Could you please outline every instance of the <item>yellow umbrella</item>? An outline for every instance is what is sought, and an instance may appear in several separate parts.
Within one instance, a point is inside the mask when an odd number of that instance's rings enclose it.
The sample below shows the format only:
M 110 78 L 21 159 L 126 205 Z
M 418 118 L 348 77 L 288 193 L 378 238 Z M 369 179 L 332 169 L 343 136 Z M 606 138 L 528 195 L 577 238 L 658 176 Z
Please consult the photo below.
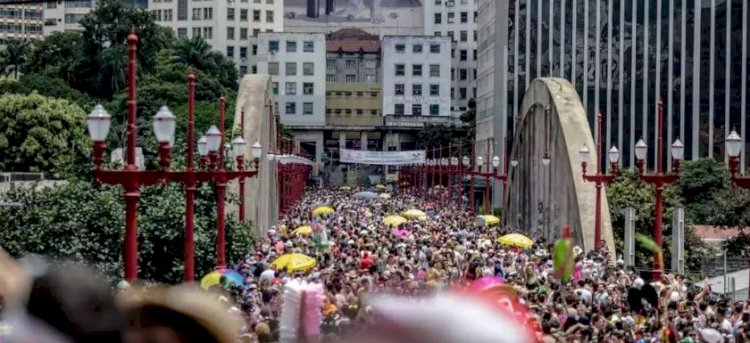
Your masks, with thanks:
M 411 209 L 402 213 L 402 216 L 407 218 L 410 219 L 417 219 L 421 217 L 426 217 L 426 213 L 420 210 L 416 209 Z
M 398 226 L 408 221 L 407 219 L 401 216 L 396 215 L 392 215 L 384 218 L 383 223 L 386 225 L 393 227 Z
M 485 225 L 489 226 L 498 225 L 500 222 L 500 218 L 496 217 L 498 216 L 490 215 L 481 215 L 477 217 L 483 218 L 482 219 Z
M 351 189 L 351 187 L 346 185 L 344 186 L 343 186 L 339 189 L 346 191 L 352 190 Z
M 520 247 L 525 249 L 533 246 L 533 242 L 531 239 L 524 235 L 516 233 L 513 233 L 502 236 L 497 239 L 497 242 L 504 245 Z
M 330 214 L 335 212 L 336 211 L 332 208 L 328 206 L 322 206 L 315 208 L 313 211 L 313 215 L 318 216 L 326 214 Z
M 383 190 L 387 188 L 382 184 L 377 184 L 376 187 L 376 189 L 381 190 Z
M 380 198 L 385 199 L 390 199 L 391 197 L 391 195 L 387 193 L 382 193 L 381 195 L 380 193 Z
M 292 233 L 296 235 L 309 235 L 312 233 L 312 229 L 310 226 L 306 225 L 305 226 L 301 226 L 295 229 Z
M 281 270 L 285 270 L 289 273 L 308 271 L 316 266 L 317 262 L 314 258 L 303 254 L 296 253 L 292 253 L 283 255 L 276 259 L 272 264 Z
M 214 271 L 206 275 L 201 279 L 200 284 L 201 288 L 206 289 L 208 289 L 213 286 L 219 284 L 222 274 L 218 271 Z

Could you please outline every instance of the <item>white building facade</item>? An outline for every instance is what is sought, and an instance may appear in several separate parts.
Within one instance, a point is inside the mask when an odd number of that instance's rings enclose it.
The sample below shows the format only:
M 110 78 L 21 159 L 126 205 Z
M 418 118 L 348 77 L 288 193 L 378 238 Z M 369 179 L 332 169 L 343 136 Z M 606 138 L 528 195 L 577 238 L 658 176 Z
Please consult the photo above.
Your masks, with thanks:
M 476 98 L 477 80 L 477 42 L 478 34 L 477 29 L 478 13 L 477 4 L 478 0 L 431 0 L 424 2 L 423 8 L 424 16 L 424 36 L 449 36 L 453 42 L 453 46 L 450 52 L 452 58 L 451 83 L 452 110 L 455 116 L 467 111 L 469 100 Z
M 283 30 L 283 0 L 239 0 L 225 1 L 157 0 L 149 0 L 149 9 L 157 24 L 172 28 L 178 38 L 191 38 L 197 36 L 204 38 L 213 48 L 236 62 L 241 76 L 252 70 L 249 61 L 252 53 L 253 37 L 261 32 L 278 32 Z
M 382 111 L 383 115 L 442 116 L 447 116 L 451 115 L 450 79 L 451 63 L 450 51 L 451 47 L 451 41 L 449 37 L 409 36 L 385 36 L 382 43 Z
M 30 40 L 42 38 L 43 30 L 43 4 L 26 3 L 24 4 L 0 5 L 0 45 L 4 45 L 13 40 Z
M 44 2 L 44 12 L 43 10 L 44 23 L 43 32 L 45 36 L 57 32 L 83 29 L 78 23 L 82 18 L 96 7 L 96 2 L 93 0 L 85 0 L 65 1 L 54 0 Z

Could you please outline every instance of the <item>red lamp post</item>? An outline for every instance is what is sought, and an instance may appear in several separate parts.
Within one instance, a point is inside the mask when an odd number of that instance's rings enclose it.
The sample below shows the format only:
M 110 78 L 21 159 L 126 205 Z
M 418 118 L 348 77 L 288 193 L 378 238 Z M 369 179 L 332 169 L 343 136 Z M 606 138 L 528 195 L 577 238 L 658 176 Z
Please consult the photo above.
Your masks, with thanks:
M 739 164 L 740 166 L 740 155 L 744 143 L 741 136 L 733 129 L 726 139 L 726 152 L 729 157 L 729 170 L 732 183 L 734 187 L 746 188 L 750 188 L 750 177 L 740 175 Z
M 476 158 L 477 171 L 471 173 L 473 176 L 484 177 L 485 181 L 484 204 L 484 214 L 491 214 L 490 203 L 490 179 L 502 180 L 503 184 L 503 189 L 505 193 L 507 190 L 508 167 L 507 158 L 507 154 L 505 155 L 506 161 L 503 165 L 503 170 L 502 174 L 498 174 L 498 169 L 501 159 L 497 156 L 495 156 L 490 159 L 491 150 L 493 138 L 487 139 L 486 158 L 488 162 L 484 171 L 482 171 L 483 166 L 485 166 L 485 158 L 478 156 Z M 492 169 L 490 169 L 490 164 L 491 162 Z
M 657 149 L 656 171 L 651 174 L 645 174 L 645 160 L 648 148 L 647 144 L 641 139 L 635 146 L 635 152 L 640 178 L 643 182 L 649 183 L 655 185 L 655 209 L 654 240 L 658 246 L 662 246 L 663 191 L 665 186 L 678 181 L 680 163 L 684 155 L 684 146 L 680 140 L 676 139 L 671 148 L 674 173 L 670 174 L 663 172 L 663 137 L 662 133 L 663 121 L 663 103 L 661 98 L 658 103 Z M 661 265 L 662 261 L 655 257 L 654 266 L 654 279 L 659 280 L 663 266 Z
M 597 165 L 596 171 L 594 175 L 587 175 L 587 166 L 590 152 L 585 143 L 579 151 L 583 176 L 584 181 L 594 182 L 596 186 L 595 221 L 595 250 L 601 250 L 602 234 L 601 203 L 601 195 L 602 185 L 611 182 L 615 179 L 617 171 L 617 163 L 619 160 L 619 150 L 614 146 L 609 150 L 608 155 L 611 170 L 609 174 L 603 173 L 599 165 L 602 159 L 602 136 L 603 131 L 602 129 L 603 117 L 601 113 L 597 115 L 597 122 L 598 128 L 596 157 Z

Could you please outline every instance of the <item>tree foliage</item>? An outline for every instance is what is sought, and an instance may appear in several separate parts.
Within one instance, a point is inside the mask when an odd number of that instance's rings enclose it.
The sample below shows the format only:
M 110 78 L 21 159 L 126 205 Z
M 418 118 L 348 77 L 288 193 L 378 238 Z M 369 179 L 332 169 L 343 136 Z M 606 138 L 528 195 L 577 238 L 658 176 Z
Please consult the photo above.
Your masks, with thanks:
M 0 95 L 0 149 L 3 153 L 0 159 L 0 170 L 9 171 L 41 171 L 66 172 L 76 164 L 88 160 L 84 155 L 89 146 L 88 137 L 84 131 L 85 123 L 85 112 L 77 105 L 65 100 L 45 97 L 36 93 L 26 95 L 8 94 Z
M 682 166 L 680 174 L 680 178 L 676 188 L 679 195 L 684 199 L 687 209 L 687 213 L 690 220 L 695 223 L 702 224 L 713 224 L 716 220 L 716 216 L 722 216 L 716 208 L 716 203 L 720 194 L 725 193 L 729 187 L 729 174 L 727 169 L 724 164 L 713 159 L 707 158 L 690 161 L 685 161 Z
M 122 254 L 124 223 L 124 204 L 121 187 L 103 186 L 97 189 L 88 182 L 72 182 L 37 190 L 21 189 L 9 193 L 10 200 L 22 202 L 25 206 L 20 209 L 0 209 L 0 245 L 15 256 L 33 253 L 84 262 L 93 266 L 112 281 L 122 278 Z M 177 284 L 183 277 L 184 197 L 182 187 L 171 185 L 166 187 L 156 186 L 144 188 L 139 205 L 139 276 L 143 279 Z M 214 190 L 205 185 L 197 190 L 195 205 L 195 252 L 197 277 L 210 272 L 215 265 L 216 215 Z M 250 224 L 237 222 L 233 216 L 227 216 L 227 258 L 229 262 L 238 261 L 244 257 L 252 241 Z
M 13 40 L 9 40 L 4 49 L 0 51 L 0 71 L 4 71 L 5 73 L 12 74 L 16 79 L 22 71 L 27 60 L 29 48 L 29 40 L 19 40 L 15 39 Z

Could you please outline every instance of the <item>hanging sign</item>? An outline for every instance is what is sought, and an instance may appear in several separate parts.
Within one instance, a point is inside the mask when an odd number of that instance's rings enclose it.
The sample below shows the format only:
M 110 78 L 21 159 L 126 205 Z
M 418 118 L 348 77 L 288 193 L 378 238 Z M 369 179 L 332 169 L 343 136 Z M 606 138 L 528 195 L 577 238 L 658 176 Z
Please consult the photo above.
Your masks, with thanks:
M 344 163 L 369 164 L 374 165 L 399 165 L 422 164 L 425 162 L 425 151 L 420 150 L 406 151 L 377 151 L 359 150 L 341 149 L 340 154 L 340 161 Z

